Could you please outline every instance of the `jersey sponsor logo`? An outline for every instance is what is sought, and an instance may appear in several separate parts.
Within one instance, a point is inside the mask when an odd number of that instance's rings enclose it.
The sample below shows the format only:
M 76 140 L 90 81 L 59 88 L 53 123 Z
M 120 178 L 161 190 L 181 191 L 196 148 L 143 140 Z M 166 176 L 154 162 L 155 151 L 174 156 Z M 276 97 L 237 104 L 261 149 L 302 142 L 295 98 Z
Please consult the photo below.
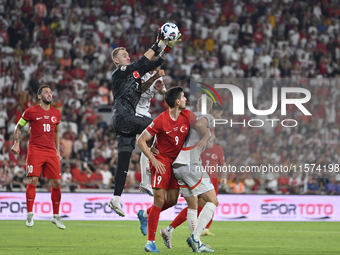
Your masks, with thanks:
M 120 69 L 123 71 L 127 70 L 126 69 L 126 66 L 122 66 Z
M 168 134 L 174 130 L 169 130 L 171 131 L 167 131 L 166 134 Z
M 45 119 L 49 119 L 51 117 L 49 116 L 44 116 Z
M 38 120 L 42 119 L 42 117 L 38 117 L 38 118 L 35 119 Z
M 183 133 L 188 129 L 186 125 L 182 125 L 184 126 L 181 126 L 180 131 Z
M 212 159 L 216 160 L 217 159 L 217 155 L 216 154 L 212 154 L 212 157 L 211 155 Z
M 206 153 L 206 156 L 210 156 L 212 154 L 210 153 Z
M 57 122 L 57 118 L 54 116 L 52 116 L 51 119 L 52 122 L 55 123 Z
M 140 75 L 138 71 L 134 71 L 133 74 L 133 75 L 135 79 L 139 79 L 140 77 Z
M 178 129 L 178 127 L 176 127 L 172 130 L 177 131 Z

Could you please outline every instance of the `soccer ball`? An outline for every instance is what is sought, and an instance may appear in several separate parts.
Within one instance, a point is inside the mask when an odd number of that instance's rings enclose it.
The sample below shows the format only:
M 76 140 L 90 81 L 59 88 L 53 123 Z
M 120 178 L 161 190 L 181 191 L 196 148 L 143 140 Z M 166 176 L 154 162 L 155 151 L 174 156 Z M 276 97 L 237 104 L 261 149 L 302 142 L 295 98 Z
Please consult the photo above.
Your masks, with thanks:
M 164 34 L 165 35 L 165 39 L 172 40 L 173 40 L 178 36 L 179 32 L 179 30 L 176 24 L 172 23 L 166 23 L 162 25 L 161 30 Z

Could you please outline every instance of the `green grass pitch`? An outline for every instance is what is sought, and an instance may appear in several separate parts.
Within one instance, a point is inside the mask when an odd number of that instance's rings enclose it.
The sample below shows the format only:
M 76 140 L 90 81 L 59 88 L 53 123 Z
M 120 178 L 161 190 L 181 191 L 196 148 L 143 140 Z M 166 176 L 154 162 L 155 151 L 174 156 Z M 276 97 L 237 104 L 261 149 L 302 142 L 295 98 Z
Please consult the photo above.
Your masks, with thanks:
M 60 230 L 48 221 L 35 221 L 34 228 L 27 228 L 24 221 L 0 221 L 0 254 L 82 254 L 145 254 L 144 247 L 147 238 L 140 233 L 138 221 L 68 221 L 64 220 L 66 230 Z M 326 254 L 340 254 L 340 222 L 214 222 L 211 227 L 211 231 L 217 236 L 202 237 L 202 241 L 212 246 L 216 254 Z M 160 235 L 156 235 L 156 243 L 159 250 L 166 254 L 188 254 L 192 252 L 185 241 L 190 233 L 186 223 L 175 230 L 172 241 L 173 247 L 172 251 L 166 248 Z M 166 221 L 160 221 L 158 231 L 170 223 Z

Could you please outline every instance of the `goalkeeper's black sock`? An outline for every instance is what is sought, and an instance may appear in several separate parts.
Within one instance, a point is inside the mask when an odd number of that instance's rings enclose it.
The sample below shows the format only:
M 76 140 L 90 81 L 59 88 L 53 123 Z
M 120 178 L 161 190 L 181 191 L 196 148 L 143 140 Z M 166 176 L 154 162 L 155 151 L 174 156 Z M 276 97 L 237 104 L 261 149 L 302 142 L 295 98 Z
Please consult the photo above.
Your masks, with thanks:
M 128 151 L 123 151 L 118 153 L 118 158 L 117 169 L 115 175 L 115 181 L 114 179 L 115 184 L 115 188 L 114 193 L 115 196 L 121 196 L 122 193 L 124 188 L 127 175 L 129 167 L 130 159 L 132 152 Z

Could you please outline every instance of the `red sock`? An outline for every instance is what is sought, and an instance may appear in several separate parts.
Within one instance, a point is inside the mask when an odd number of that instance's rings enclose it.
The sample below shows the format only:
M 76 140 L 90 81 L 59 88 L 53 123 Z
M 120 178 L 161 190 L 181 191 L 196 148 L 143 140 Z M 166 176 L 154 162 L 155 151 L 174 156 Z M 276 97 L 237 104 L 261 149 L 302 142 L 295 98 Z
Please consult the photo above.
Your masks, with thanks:
M 206 229 L 209 229 L 212 223 L 213 219 L 213 217 L 209 222 L 206 227 Z
M 203 208 L 204 207 L 198 206 L 198 217 L 201 212 Z
M 51 193 L 51 197 L 53 210 L 53 214 L 59 214 L 59 209 L 61 198 L 61 191 L 60 187 L 58 188 L 52 188 Z
M 157 207 L 153 205 L 151 208 L 148 219 L 148 241 L 155 241 L 155 237 L 157 230 L 161 208 Z
M 169 205 L 165 199 L 162 209 L 161 207 L 161 211 L 163 211 L 171 207 L 173 207 Z M 152 206 L 147 209 L 147 214 L 150 215 L 151 208 Z
M 32 212 L 33 210 L 33 206 L 36 194 L 36 186 L 32 185 L 33 184 L 28 184 L 26 190 L 26 200 L 27 212 Z
M 170 225 L 175 229 L 176 228 L 180 225 L 187 220 L 187 213 L 188 207 L 187 207 L 183 209 L 171 223 Z

